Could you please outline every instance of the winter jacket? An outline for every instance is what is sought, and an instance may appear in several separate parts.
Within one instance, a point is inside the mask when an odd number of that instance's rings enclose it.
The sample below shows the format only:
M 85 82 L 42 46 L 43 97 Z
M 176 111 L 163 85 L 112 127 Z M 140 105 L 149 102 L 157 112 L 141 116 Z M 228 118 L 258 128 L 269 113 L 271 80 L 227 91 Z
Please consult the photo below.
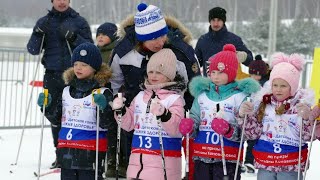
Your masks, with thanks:
M 59 163 L 61 164 L 62 168 L 71 169 L 94 170 L 95 158 L 95 142 L 96 130 L 84 131 L 80 135 L 74 133 L 84 129 L 84 128 L 66 127 L 64 122 L 66 117 L 66 113 L 73 114 L 71 117 L 77 119 L 79 112 L 90 109 L 90 101 L 85 101 L 79 106 L 74 106 L 74 110 L 65 112 L 64 105 L 76 100 L 81 100 L 89 97 L 89 100 L 93 99 L 92 94 L 93 90 L 104 87 L 108 80 L 111 76 L 111 72 L 105 63 L 103 64 L 100 70 L 95 74 L 93 79 L 87 80 L 81 80 L 77 79 L 72 68 L 70 68 L 64 72 L 64 79 L 67 86 L 64 90 L 65 95 L 72 96 L 65 99 L 62 97 L 63 91 L 56 105 L 50 105 L 46 110 L 46 118 L 53 124 L 61 124 L 62 128 L 59 134 L 58 147 L 57 154 Z M 107 145 L 107 141 L 105 131 L 109 122 L 114 121 L 113 116 L 113 112 L 110 106 L 108 106 L 104 109 L 100 109 L 99 114 L 99 125 L 102 129 L 100 133 L 99 158 L 99 165 L 104 163 Z M 113 101 L 113 93 L 107 88 L 103 93 L 107 102 Z M 77 144 L 77 140 L 80 140 L 79 144 L 85 144 L 86 146 L 78 147 L 80 146 L 69 147 L 72 143 Z M 90 119 L 85 119 L 82 121 L 93 121 Z M 90 116 L 96 117 L 96 113 Z M 67 134 L 72 136 L 65 137 Z M 68 93 L 65 89 L 69 89 Z M 90 123 L 94 125 L 95 127 L 95 123 Z M 58 118 L 59 122 L 56 121 Z M 70 101 L 66 100 L 70 99 Z M 68 130 L 68 132 L 64 131 Z
M 206 76 L 206 72 L 205 70 L 207 67 L 206 61 L 212 56 L 221 51 L 222 51 L 224 45 L 227 44 L 233 44 L 236 48 L 237 51 L 245 51 L 247 54 L 247 59 L 242 63 L 248 67 L 250 63 L 253 59 L 252 52 L 249 50 L 247 48 L 240 37 L 228 31 L 226 26 L 223 26 L 218 32 L 212 31 L 211 27 L 209 27 L 209 32 L 201 36 L 198 41 L 196 45 L 195 52 L 199 61 L 200 65 L 203 67 L 204 71 L 203 71 L 205 76 Z
M 195 77 L 190 84 L 190 92 L 195 98 L 190 113 L 190 118 L 192 118 L 194 122 L 194 128 L 192 137 L 195 137 L 194 144 L 194 160 L 200 160 L 206 163 L 210 163 L 221 162 L 221 149 L 219 135 L 211 129 L 211 125 L 212 121 L 217 115 L 222 110 L 226 118 L 223 118 L 229 123 L 230 127 L 234 130 L 232 136 L 228 138 L 223 137 L 226 155 L 226 160 L 230 162 L 235 162 L 237 159 L 237 152 L 239 148 L 239 145 L 241 130 L 236 120 L 236 115 L 239 110 L 240 106 L 247 96 L 254 92 L 258 91 L 260 87 L 259 83 L 251 78 L 247 78 L 239 81 L 235 81 L 225 85 L 217 86 L 208 78 L 202 77 Z M 211 136 L 209 142 L 207 135 Z M 219 103 L 220 110 L 217 108 Z
M 36 31 L 37 27 L 45 23 L 49 32 L 45 34 L 45 38 L 44 43 L 42 49 L 45 50 L 41 61 L 45 68 L 49 70 L 61 72 L 72 66 L 70 58 L 71 57 L 70 52 L 75 48 L 82 43 L 87 42 L 93 43 L 90 27 L 85 19 L 79 15 L 76 11 L 70 8 L 63 12 L 59 12 L 53 8 L 47 15 L 39 19 L 34 27 L 33 32 L 29 41 L 27 45 L 28 52 L 32 54 L 32 55 L 36 55 L 40 53 L 40 49 L 43 36 L 42 34 Z M 67 41 L 60 32 L 62 29 L 68 29 L 73 30 L 76 35 L 75 39 L 69 43 L 71 49 L 68 48 Z
M 117 41 L 114 41 L 112 42 L 107 45 L 100 47 L 99 45 L 98 47 L 100 51 L 103 61 L 104 62 L 107 64 L 109 64 L 109 62 L 111 58 L 112 50 L 114 49 L 116 42 Z
M 156 123 L 160 120 L 155 119 L 156 117 L 152 114 L 147 112 L 153 98 L 157 96 L 169 112 L 167 114 L 160 117 L 162 129 L 163 140 L 163 144 L 167 175 L 168 179 L 175 180 L 181 179 L 181 149 L 182 137 L 179 131 L 179 124 L 184 115 L 184 101 L 180 93 L 186 88 L 185 83 L 182 79 L 178 77 L 176 78 L 174 83 L 171 82 L 158 85 L 147 85 L 143 87 L 144 91 L 141 91 L 134 99 L 131 103 L 130 107 L 126 108 L 126 112 L 122 117 L 121 127 L 128 132 L 134 130 L 133 136 L 132 147 L 129 164 L 127 172 L 127 178 L 129 179 L 133 178 L 144 179 L 164 179 L 161 154 L 161 148 L 159 147 L 158 126 L 154 127 L 149 123 Z M 156 133 L 156 136 L 151 134 Z M 178 82 L 177 79 L 181 79 Z
M 313 105 L 314 99 L 314 94 L 312 90 L 303 89 L 299 89 L 295 95 L 289 100 L 290 108 L 281 115 L 276 115 L 275 111 L 275 107 L 278 107 L 280 103 L 272 96 L 270 104 L 267 104 L 264 117 L 261 124 L 257 120 L 258 108 L 265 94 L 271 94 L 271 88 L 268 81 L 263 88 L 258 93 L 252 94 L 251 100 L 252 99 L 254 106 L 254 115 L 248 115 L 244 133 L 247 139 L 253 140 L 258 139 L 257 143 L 254 146 L 253 153 L 255 160 L 255 168 L 260 169 L 264 169 L 269 171 L 278 172 L 298 171 L 298 157 L 300 126 L 299 117 L 298 119 L 296 106 L 299 102 L 303 102 L 310 106 Z M 301 163 L 302 169 L 304 169 L 308 146 L 306 142 L 311 140 L 311 121 L 307 120 L 303 120 L 302 145 L 302 159 Z M 242 127 L 244 118 L 238 117 L 237 116 L 238 122 Z
M 133 15 L 120 24 L 117 36 L 120 37 L 119 43 L 115 47 L 110 67 L 112 68 L 113 74 L 111 81 L 113 92 L 116 94 L 119 90 L 124 93 L 127 100 L 126 105 L 128 106 L 137 93 L 140 91 L 139 84 L 143 83 L 146 73 L 146 67 L 149 59 L 153 52 L 142 50 L 136 50 L 135 48 L 138 43 L 135 37 Z M 164 48 L 169 48 L 176 54 L 178 61 L 178 70 L 181 75 L 185 74 L 189 81 L 195 76 L 200 74 L 198 63 L 193 48 L 188 44 L 191 40 L 191 34 L 179 21 L 172 17 L 166 17 L 165 19 L 169 29 L 168 35 L 168 40 L 164 46 Z M 184 96 L 186 102 L 186 108 L 190 109 L 193 99 L 192 97 L 187 91 Z

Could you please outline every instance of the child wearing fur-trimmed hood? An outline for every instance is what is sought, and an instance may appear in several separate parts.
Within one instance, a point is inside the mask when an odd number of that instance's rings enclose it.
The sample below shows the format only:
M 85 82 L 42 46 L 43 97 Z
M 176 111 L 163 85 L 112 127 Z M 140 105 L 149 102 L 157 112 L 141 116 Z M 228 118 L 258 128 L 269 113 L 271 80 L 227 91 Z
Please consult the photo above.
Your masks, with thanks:
M 255 160 L 255 166 L 258 170 L 258 180 L 276 179 L 297 179 L 298 175 L 298 157 L 300 137 L 299 139 L 300 128 L 302 128 L 302 151 L 301 170 L 305 169 L 305 162 L 307 155 L 307 143 L 311 138 L 311 121 L 309 117 L 311 110 L 310 108 L 314 100 L 314 92 L 309 89 L 299 89 L 299 82 L 304 63 L 304 59 L 300 55 L 296 54 L 287 55 L 283 53 L 275 53 L 272 57 L 272 63 L 273 69 L 270 75 L 270 81 L 257 93 L 252 95 L 253 102 L 245 102 L 240 107 L 238 123 L 243 126 L 244 115 L 247 116 L 247 122 L 245 125 L 245 136 L 249 139 L 259 139 L 254 147 L 253 153 Z
M 194 179 L 223 179 L 222 149 L 225 153 L 227 174 L 232 180 L 235 173 L 237 156 L 240 144 L 240 138 L 241 130 L 238 125 L 236 120 L 236 116 L 240 106 L 247 96 L 260 89 L 259 83 L 251 78 L 247 78 L 239 81 L 235 81 L 238 68 L 238 60 L 236 54 L 236 49 L 234 45 L 230 44 L 226 44 L 221 51 L 209 59 L 211 62 L 209 68 L 210 77 L 197 77 L 192 79 L 189 86 L 190 92 L 195 98 L 190 113 L 190 117 L 193 121 L 187 121 L 193 124 L 193 129 L 188 131 L 189 134 L 193 131 L 191 137 L 195 137 L 193 147 L 194 154 L 193 159 L 195 163 Z M 224 147 L 222 148 L 220 138 L 223 136 Z M 182 134 L 185 134 L 183 126 L 180 130 Z M 180 124 L 188 124 L 183 119 Z M 238 170 L 237 179 L 240 179 L 240 173 Z

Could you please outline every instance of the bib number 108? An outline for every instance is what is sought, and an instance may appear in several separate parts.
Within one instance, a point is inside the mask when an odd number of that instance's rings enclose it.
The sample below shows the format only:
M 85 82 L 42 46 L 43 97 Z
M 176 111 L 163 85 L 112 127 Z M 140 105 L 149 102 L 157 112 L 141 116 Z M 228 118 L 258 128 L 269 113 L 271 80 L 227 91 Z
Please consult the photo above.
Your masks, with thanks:
M 218 144 L 219 142 L 219 135 L 215 133 L 206 132 L 206 143 L 209 144 L 209 143 L 214 144 Z

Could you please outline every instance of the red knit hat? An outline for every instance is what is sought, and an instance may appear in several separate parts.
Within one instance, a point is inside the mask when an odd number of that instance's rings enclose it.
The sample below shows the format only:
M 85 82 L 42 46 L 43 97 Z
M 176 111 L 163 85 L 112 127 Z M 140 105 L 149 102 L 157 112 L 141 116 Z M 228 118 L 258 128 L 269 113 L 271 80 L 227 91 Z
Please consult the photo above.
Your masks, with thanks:
M 261 55 L 256 55 L 255 58 L 255 60 L 250 63 L 249 68 L 249 74 L 261 75 L 262 76 L 267 74 L 267 70 L 268 68 L 266 64 L 262 59 Z
M 209 72 L 210 74 L 212 70 L 217 70 L 221 72 L 226 73 L 228 76 L 228 83 L 229 83 L 235 80 L 237 74 L 238 66 L 238 60 L 236 54 L 236 49 L 234 45 L 230 44 L 225 44 L 222 51 L 216 54 L 210 58 L 209 59 L 210 63 Z

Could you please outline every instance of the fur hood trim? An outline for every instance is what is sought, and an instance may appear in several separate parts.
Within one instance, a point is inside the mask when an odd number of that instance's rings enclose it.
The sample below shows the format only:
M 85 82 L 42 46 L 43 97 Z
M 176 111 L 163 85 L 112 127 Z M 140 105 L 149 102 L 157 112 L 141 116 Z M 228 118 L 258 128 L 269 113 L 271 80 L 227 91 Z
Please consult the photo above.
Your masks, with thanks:
M 189 90 L 192 96 L 197 97 L 202 93 L 205 91 L 210 91 L 210 85 L 212 82 L 210 78 L 199 76 L 197 76 L 192 79 L 189 85 Z M 251 78 L 246 78 L 235 82 L 237 83 L 236 89 L 237 89 L 240 91 L 249 95 L 251 94 L 259 91 L 261 87 L 259 83 Z
M 169 30 L 173 28 L 174 29 L 179 29 L 184 36 L 183 41 L 189 44 L 191 43 L 192 37 L 192 33 L 178 20 L 175 17 L 171 16 L 165 16 L 165 20 L 169 29 Z M 128 17 L 121 22 L 117 31 L 117 35 L 121 41 L 126 35 L 126 33 L 125 28 L 134 25 L 134 15 L 129 15 Z
M 107 64 L 103 63 L 102 64 L 100 70 L 96 72 L 93 79 L 94 79 L 98 82 L 101 87 L 103 87 L 108 83 L 110 78 L 111 78 L 112 74 L 110 67 Z M 64 70 L 63 77 L 64 81 L 66 85 L 70 85 L 68 84 L 77 76 L 75 76 L 73 67 L 70 67 L 70 68 L 65 71 Z

